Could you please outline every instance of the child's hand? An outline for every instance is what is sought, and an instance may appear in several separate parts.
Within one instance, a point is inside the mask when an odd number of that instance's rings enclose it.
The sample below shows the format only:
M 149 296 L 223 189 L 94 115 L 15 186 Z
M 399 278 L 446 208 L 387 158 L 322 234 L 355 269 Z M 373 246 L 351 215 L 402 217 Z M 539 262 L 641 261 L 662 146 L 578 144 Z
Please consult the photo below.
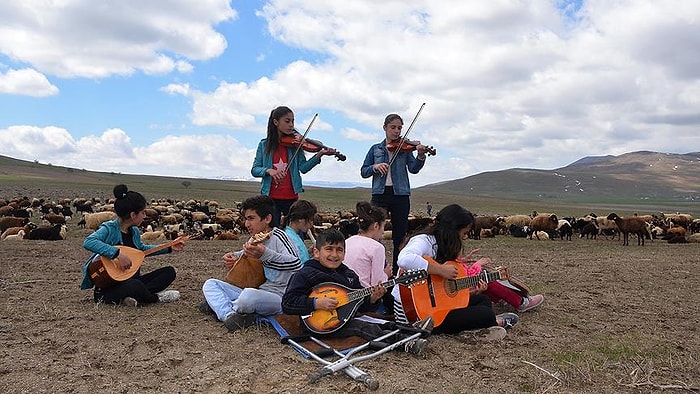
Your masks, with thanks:
M 259 259 L 264 253 L 266 249 L 265 245 L 261 244 L 263 243 L 251 245 L 250 243 L 246 243 L 243 245 L 243 249 L 246 255 L 254 258 Z
M 475 260 L 471 258 L 472 256 L 480 251 L 480 248 L 476 248 L 476 249 L 471 250 L 467 255 L 462 258 L 464 262 L 470 262 L 475 261 Z
M 130 261 L 129 257 L 124 254 L 120 254 L 118 257 L 119 262 L 119 266 L 124 270 L 131 268 L 132 264 L 131 259 Z
M 480 280 L 477 286 L 473 288 L 470 289 L 470 294 L 474 295 L 475 294 L 479 294 L 484 292 L 487 288 L 487 284 L 485 281 L 481 280 Z
M 381 285 L 377 285 L 372 287 L 371 291 L 370 300 L 371 303 L 375 303 L 380 299 L 383 297 L 386 292 L 386 288 Z
M 450 279 L 456 279 L 458 275 L 459 271 L 457 267 L 453 265 L 449 264 L 440 264 L 439 266 L 439 270 L 438 275 L 442 276 L 443 278 Z
M 185 246 L 185 245 L 184 241 L 180 241 L 172 245 L 172 250 L 177 252 L 181 252 L 184 250 Z
M 224 254 L 222 258 L 224 263 L 226 267 L 230 269 L 235 263 L 238 259 L 238 258 L 234 252 L 229 252 L 225 254 Z
M 338 301 L 333 297 L 324 297 L 320 298 L 315 298 L 315 309 L 318 310 L 324 310 L 331 311 L 337 308 L 338 304 Z

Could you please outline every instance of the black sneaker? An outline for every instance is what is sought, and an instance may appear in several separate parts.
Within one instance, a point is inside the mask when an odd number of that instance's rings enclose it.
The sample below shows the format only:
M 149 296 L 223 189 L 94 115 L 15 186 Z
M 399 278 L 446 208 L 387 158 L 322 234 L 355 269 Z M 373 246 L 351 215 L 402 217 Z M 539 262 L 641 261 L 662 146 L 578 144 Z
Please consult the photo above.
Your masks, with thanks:
M 497 320 L 500 318 L 502 320 L 502 324 L 499 324 L 504 328 L 509 329 L 511 328 L 518 322 L 519 318 L 517 314 L 508 312 L 509 313 L 503 313 L 496 316 Z
M 423 357 L 425 356 L 423 352 L 427 344 L 427 340 L 422 338 L 417 338 L 412 340 L 405 343 L 404 348 L 405 352 L 406 352 L 419 357 Z
M 206 315 L 214 315 L 215 313 L 213 309 L 211 308 L 206 300 L 203 300 L 198 306 L 198 310 L 202 313 Z
M 223 322 L 227 329 L 232 332 L 249 327 L 253 325 L 255 321 L 254 314 L 243 314 L 233 313 L 228 316 L 224 322 Z

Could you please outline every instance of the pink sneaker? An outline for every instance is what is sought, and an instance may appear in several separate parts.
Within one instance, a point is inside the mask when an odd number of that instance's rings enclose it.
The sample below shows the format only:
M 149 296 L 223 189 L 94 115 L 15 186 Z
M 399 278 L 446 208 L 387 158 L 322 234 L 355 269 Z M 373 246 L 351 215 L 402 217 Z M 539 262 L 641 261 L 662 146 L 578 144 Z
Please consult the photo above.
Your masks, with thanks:
M 544 296 L 537 294 L 539 295 L 529 296 L 528 298 L 524 298 L 523 303 L 521 306 L 516 309 L 520 313 L 528 311 L 537 307 L 542 304 L 544 300 Z

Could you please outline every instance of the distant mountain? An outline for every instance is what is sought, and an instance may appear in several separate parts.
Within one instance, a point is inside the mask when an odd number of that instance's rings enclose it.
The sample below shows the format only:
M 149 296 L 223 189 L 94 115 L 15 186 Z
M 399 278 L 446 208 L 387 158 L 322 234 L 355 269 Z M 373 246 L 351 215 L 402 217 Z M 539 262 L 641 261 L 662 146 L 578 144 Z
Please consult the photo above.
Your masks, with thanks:
M 700 152 L 677 154 L 640 151 L 614 156 L 589 156 L 576 161 L 564 167 L 552 170 L 544 170 L 516 168 L 492 172 L 486 172 L 464 178 L 426 186 L 416 190 L 427 189 L 440 192 L 530 200 L 540 198 L 576 201 L 623 200 L 700 200 Z

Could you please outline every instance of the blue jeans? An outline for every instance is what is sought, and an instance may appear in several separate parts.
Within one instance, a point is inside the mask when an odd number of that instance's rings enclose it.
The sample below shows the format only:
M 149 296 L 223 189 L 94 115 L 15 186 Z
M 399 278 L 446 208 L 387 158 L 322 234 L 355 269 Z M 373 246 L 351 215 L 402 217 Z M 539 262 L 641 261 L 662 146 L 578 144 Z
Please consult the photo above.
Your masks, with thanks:
M 220 321 L 224 321 L 227 317 L 233 313 L 247 314 L 254 313 L 262 315 L 272 315 L 282 313 L 281 303 L 282 299 L 280 295 L 263 290 L 252 288 L 248 288 L 242 289 L 227 282 L 217 279 L 212 278 L 205 281 L 202 288 L 206 301 L 215 313 Z

